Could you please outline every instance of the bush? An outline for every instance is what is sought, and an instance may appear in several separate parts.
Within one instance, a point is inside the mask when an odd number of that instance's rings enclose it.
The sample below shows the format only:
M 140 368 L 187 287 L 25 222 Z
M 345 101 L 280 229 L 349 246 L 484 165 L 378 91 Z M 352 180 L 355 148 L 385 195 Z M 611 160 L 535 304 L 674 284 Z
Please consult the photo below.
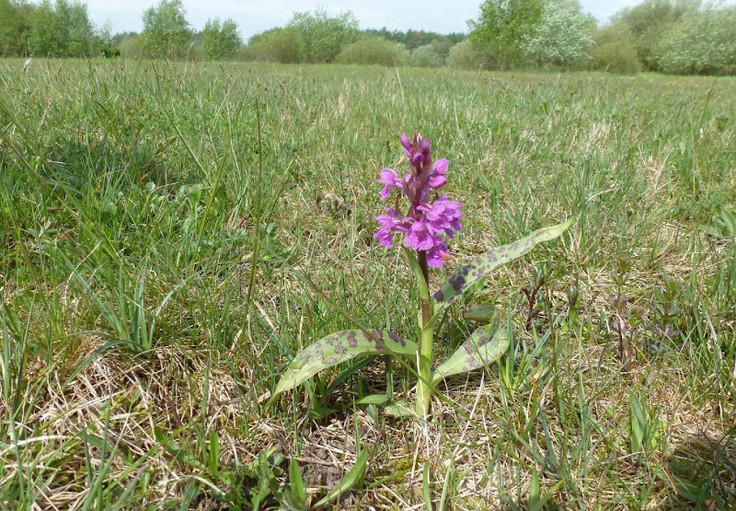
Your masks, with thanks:
M 406 64 L 409 59 L 409 53 L 401 44 L 394 43 L 379 37 L 366 37 L 346 46 L 336 58 L 337 63 L 349 64 L 370 65 L 395 66 L 400 66 Z
M 415 67 L 440 67 L 443 63 L 441 57 L 434 46 L 430 44 L 416 48 L 411 55 L 411 65 Z
M 663 72 L 677 74 L 736 74 L 736 7 L 720 8 L 708 7 L 682 19 L 667 30 L 653 52 L 655 61 Z
M 349 11 L 334 17 L 329 16 L 325 11 L 319 9 L 314 12 L 295 13 L 289 23 L 289 27 L 295 28 L 299 32 L 298 46 L 299 58 L 301 62 L 318 63 L 332 63 L 344 47 L 358 39 L 358 22 L 354 15 Z
M 286 28 L 275 28 L 254 36 L 250 40 L 244 54 L 245 60 L 253 60 L 267 62 L 292 63 L 299 62 L 299 31 L 291 26 Z
M 446 66 L 457 69 L 480 69 L 483 65 L 482 55 L 475 49 L 470 41 L 467 39 L 456 44 L 450 49 L 446 62 Z
M 143 42 L 141 36 L 137 35 L 129 35 L 121 40 L 118 46 L 122 57 L 127 58 L 140 58 L 143 54 Z
M 642 71 L 642 65 L 639 60 L 636 46 L 633 42 L 633 35 L 628 27 L 620 25 L 604 27 L 594 35 L 595 45 L 590 52 L 592 59 L 591 68 L 615 73 L 628 74 L 634 74 Z
M 580 4 L 575 0 L 555 0 L 546 2 L 544 6 L 541 21 L 533 33 L 527 37 L 522 45 L 522 52 L 526 60 L 538 66 L 552 65 L 559 66 L 569 66 L 578 61 L 589 59 L 588 51 L 593 45 L 593 41 L 590 35 L 596 24 L 595 19 L 581 11 Z
M 677 24 L 679 20 L 690 15 L 695 8 L 698 0 L 686 0 L 674 2 L 670 0 L 645 0 L 632 7 L 624 8 L 612 17 L 613 25 L 623 25 L 629 28 L 632 35 L 631 42 L 636 47 L 638 59 L 648 70 L 659 70 L 653 52 L 664 34 L 673 24 Z

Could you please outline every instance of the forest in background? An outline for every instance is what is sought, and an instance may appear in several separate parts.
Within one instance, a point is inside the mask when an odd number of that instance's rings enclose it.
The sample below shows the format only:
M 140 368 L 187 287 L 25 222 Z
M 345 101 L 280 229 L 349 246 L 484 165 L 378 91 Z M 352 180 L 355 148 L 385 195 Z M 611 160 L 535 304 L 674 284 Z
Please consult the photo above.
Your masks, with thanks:
M 201 30 L 194 29 L 189 22 L 181 0 L 163 0 L 142 13 L 142 32 L 112 33 L 110 26 L 96 27 L 90 20 L 86 4 L 62 0 L 33 3 L 22 0 L 0 0 L 0 56 L 65 58 L 106 57 L 260 61 L 286 63 L 333 63 L 393 66 L 433 67 L 445 66 L 462 69 L 524 69 L 597 70 L 629 74 L 646 71 L 674 74 L 736 74 L 736 6 L 690 0 L 647 0 L 635 6 L 622 9 L 601 26 L 592 15 L 584 13 L 576 0 L 487 0 L 479 5 L 478 19 L 470 20 L 468 34 L 442 34 L 421 30 L 360 29 L 356 16 L 350 11 L 332 16 L 325 11 L 295 12 L 286 26 L 272 28 L 243 41 L 235 20 L 209 19 Z

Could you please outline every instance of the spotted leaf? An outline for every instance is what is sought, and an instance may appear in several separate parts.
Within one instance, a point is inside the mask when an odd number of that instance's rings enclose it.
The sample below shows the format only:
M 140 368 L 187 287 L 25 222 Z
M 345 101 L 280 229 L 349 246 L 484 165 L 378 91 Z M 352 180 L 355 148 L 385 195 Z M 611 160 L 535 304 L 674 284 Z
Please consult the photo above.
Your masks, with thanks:
M 509 337 L 503 329 L 498 330 L 496 325 L 492 324 L 480 327 L 474 331 L 468 339 L 453 355 L 437 368 L 433 377 L 433 383 L 452 375 L 468 372 L 488 365 L 496 361 L 507 349 L 509 345 Z
M 333 333 L 312 344 L 300 352 L 289 365 L 280 380 L 271 398 L 271 401 L 280 394 L 299 385 L 320 371 L 362 355 L 377 354 L 384 354 L 415 355 L 419 349 L 415 343 L 401 338 L 393 332 L 378 330 L 363 330 L 357 329 Z
M 434 308 L 434 315 L 431 322 L 436 321 L 440 314 L 459 297 L 463 295 L 471 286 L 493 270 L 528 253 L 536 244 L 557 238 L 571 225 L 572 219 L 567 222 L 550 227 L 540 229 L 521 239 L 506 245 L 489 250 L 467 265 L 462 268 L 443 285 L 432 297 Z

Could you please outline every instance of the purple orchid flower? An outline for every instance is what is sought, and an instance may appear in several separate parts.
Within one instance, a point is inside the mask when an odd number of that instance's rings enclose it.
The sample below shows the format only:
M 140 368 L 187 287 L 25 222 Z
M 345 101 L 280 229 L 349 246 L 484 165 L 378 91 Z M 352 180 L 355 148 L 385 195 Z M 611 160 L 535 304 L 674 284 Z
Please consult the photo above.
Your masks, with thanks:
M 393 235 L 397 232 L 404 234 L 404 244 L 419 252 L 424 252 L 428 266 L 440 268 L 450 255 L 442 235 L 452 238 L 461 228 L 460 219 L 462 215 L 460 202 L 448 200 L 446 193 L 440 196 L 433 192 L 445 185 L 447 181 L 446 175 L 449 165 L 447 158 L 443 158 L 433 162 L 431 158 L 431 146 L 428 138 L 422 138 L 418 132 L 412 139 L 404 135 L 399 136 L 404 154 L 409 158 L 411 169 L 402 179 L 394 169 L 386 168 L 381 171 L 378 182 L 384 185 L 380 195 L 381 201 L 387 201 L 394 189 L 399 190 L 409 199 L 410 205 L 406 214 L 402 216 L 395 208 L 385 208 L 387 214 L 381 214 L 377 218 L 380 228 L 374 235 L 383 246 L 389 247 L 393 246 Z

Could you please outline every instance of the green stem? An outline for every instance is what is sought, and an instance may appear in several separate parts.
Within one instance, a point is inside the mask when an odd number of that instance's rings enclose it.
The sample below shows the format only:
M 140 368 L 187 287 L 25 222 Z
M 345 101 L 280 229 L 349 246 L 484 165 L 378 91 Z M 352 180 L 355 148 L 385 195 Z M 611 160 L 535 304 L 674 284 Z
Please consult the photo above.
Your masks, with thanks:
M 429 294 L 428 269 L 425 251 L 418 251 L 417 256 L 422 275 L 418 275 L 421 309 L 420 326 L 421 332 L 418 374 L 417 395 L 416 410 L 417 414 L 426 419 L 429 415 L 430 409 L 432 370 L 433 329 L 429 324 L 432 317 L 432 307 Z

